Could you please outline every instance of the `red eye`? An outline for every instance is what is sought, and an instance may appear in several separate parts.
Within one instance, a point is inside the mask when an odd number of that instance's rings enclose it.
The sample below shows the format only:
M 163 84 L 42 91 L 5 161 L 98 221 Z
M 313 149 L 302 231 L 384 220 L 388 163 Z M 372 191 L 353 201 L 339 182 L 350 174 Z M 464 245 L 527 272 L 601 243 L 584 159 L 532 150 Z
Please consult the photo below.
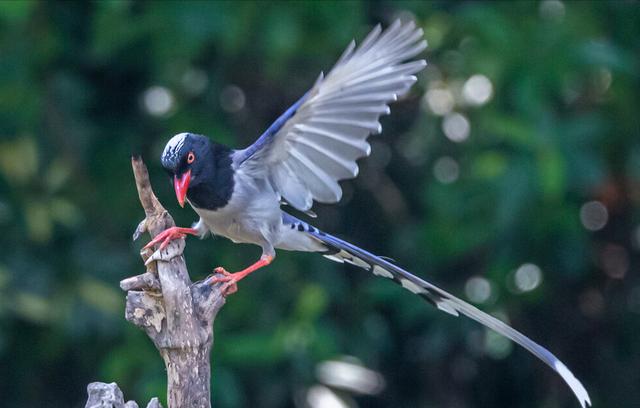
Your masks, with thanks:
M 195 156 L 193 152 L 189 152 L 187 158 L 187 163 L 190 164 L 194 162 L 195 160 Z

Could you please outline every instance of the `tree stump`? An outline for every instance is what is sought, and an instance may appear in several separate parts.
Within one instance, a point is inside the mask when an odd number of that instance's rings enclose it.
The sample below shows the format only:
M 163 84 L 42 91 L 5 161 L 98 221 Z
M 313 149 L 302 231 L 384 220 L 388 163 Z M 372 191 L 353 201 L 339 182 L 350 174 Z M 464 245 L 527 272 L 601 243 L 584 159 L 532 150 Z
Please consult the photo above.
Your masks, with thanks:
M 159 351 L 165 363 L 168 379 L 167 399 L 169 408 L 210 408 L 210 354 L 213 344 L 213 324 L 217 313 L 224 304 L 225 299 L 220 289 L 221 284 L 214 285 L 201 281 L 192 284 L 182 255 L 185 245 L 184 238 L 173 241 L 161 251 L 143 250 L 141 255 L 147 269 L 145 273 L 121 281 L 120 287 L 127 292 L 125 318 L 144 330 Z M 146 217 L 138 226 L 133 237 L 134 241 L 148 231 L 152 237 L 175 225 L 172 217 L 159 202 L 151 187 L 147 169 L 140 157 L 132 157 L 132 167 L 140 200 Z M 90 407 L 111 407 L 112 405 L 97 405 Z M 109 397 L 111 393 L 102 393 Z

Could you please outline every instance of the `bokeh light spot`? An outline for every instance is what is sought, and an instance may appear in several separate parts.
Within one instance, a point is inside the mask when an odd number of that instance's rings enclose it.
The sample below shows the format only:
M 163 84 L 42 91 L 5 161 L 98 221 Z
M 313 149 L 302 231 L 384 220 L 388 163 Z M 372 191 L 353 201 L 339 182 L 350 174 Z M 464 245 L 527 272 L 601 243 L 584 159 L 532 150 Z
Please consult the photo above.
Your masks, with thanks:
M 444 119 L 442 123 L 442 128 L 444 133 L 447 138 L 454 142 L 460 143 L 468 139 L 470 131 L 470 124 L 467 118 L 463 115 L 459 113 L 452 113 L 447 115 Z
M 608 212 L 604 204 L 598 201 L 590 201 L 583 205 L 580 210 L 580 218 L 583 225 L 587 230 L 593 231 L 597 231 L 604 228 L 608 220 Z
M 507 357 L 511 352 L 513 348 L 513 344 L 510 340 L 503 336 L 497 333 L 492 330 L 486 330 L 485 339 L 485 351 L 487 355 L 494 359 L 503 359 Z
M 436 115 L 442 116 L 452 111 L 454 104 L 454 97 L 450 90 L 445 88 L 436 88 L 434 89 L 430 89 L 426 92 L 425 96 L 425 100 L 430 110 Z
M 378 394 L 384 387 L 385 383 L 382 375 L 377 372 L 362 366 L 357 359 L 347 357 L 342 360 L 336 360 L 324 361 L 317 366 L 316 373 L 318 380 L 329 386 L 354 392 L 361 394 L 372 395 Z
M 184 72 L 181 79 L 181 83 L 185 91 L 189 94 L 194 96 L 202 93 L 206 88 L 209 82 L 206 72 L 200 69 L 194 68 L 190 68 Z
M 454 182 L 458 179 L 459 175 L 459 165 L 452 157 L 445 156 L 436 160 L 433 167 L 433 174 L 437 181 L 444 184 L 449 184 Z
M 485 75 L 477 74 L 470 77 L 463 85 L 462 94 L 465 101 L 470 104 L 478 106 L 486 104 L 491 98 L 493 94 L 493 86 L 490 80 Z
M 166 116 L 174 106 L 174 96 L 170 90 L 161 86 L 153 86 L 144 91 L 143 99 L 144 107 L 149 114 L 155 116 Z
M 482 277 L 472 277 L 466 282 L 465 287 L 465 293 L 468 299 L 474 303 L 484 303 L 488 301 L 491 296 L 492 292 L 491 284 L 486 278 Z
M 614 279 L 623 279 L 629 268 L 629 257 L 625 248 L 619 245 L 613 244 L 609 244 L 603 249 L 601 256 L 601 265 L 606 275 Z
M 349 408 L 349 405 L 334 392 L 330 388 L 320 385 L 314 385 L 307 391 L 306 402 L 310 408 Z
M 528 292 L 533 290 L 541 284 L 543 277 L 541 269 L 537 265 L 530 263 L 525 263 L 519 267 L 516 271 L 514 275 L 514 282 L 517 289 L 521 292 Z
M 244 108 L 246 99 L 245 100 L 245 95 L 241 88 L 237 86 L 233 85 L 228 85 L 221 91 L 220 96 L 220 104 L 223 110 L 232 113 L 238 112 Z

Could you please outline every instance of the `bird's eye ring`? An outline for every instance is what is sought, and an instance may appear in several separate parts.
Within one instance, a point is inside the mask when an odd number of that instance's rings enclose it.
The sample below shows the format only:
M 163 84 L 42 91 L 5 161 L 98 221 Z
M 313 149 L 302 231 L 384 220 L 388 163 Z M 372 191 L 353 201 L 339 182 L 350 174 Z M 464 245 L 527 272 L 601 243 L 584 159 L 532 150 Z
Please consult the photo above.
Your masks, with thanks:
M 195 156 L 193 152 L 189 152 L 187 156 L 187 163 L 190 164 L 194 162 L 195 160 Z

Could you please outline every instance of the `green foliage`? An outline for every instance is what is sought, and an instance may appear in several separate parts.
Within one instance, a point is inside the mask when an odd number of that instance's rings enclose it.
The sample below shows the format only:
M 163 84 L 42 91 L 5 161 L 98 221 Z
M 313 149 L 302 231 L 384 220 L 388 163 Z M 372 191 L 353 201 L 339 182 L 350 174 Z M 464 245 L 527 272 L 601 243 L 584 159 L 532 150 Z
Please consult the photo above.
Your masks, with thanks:
M 316 225 L 377 253 L 392 256 L 399 264 L 502 317 L 561 357 L 585 384 L 596 407 L 638 406 L 640 305 L 640 129 L 637 110 L 640 85 L 640 7 L 634 1 L 546 2 L 258 2 L 204 1 L 0 2 L 0 333 L 0 397 L 7 407 L 83 406 L 85 385 L 94 380 L 119 382 L 128 397 L 143 401 L 166 394 L 163 364 L 145 335 L 123 320 L 124 299 L 117 282 L 144 270 L 130 236 L 142 216 L 130 171 L 129 154 L 139 151 L 146 158 L 157 193 L 182 226 L 192 223 L 195 213 L 179 209 L 157 159 L 166 140 L 175 133 L 194 130 L 236 147 L 247 145 L 308 88 L 323 69 L 326 73 L 352 37 L 361 38 L 376 23 L 411 17 L 426 31 L 428 66 L 409 96 L 394 105 L 392 116 L 383 119 L 384 135 L 373 137 L 373 156 L 361 162 L 361 177 L 343 183 L 346 198 L 337 206 L 318 205 Z M 282 253 L 273 265 L 243 282 L 217 319 L 212 381 L 214 406 L 304 406 L 308 390 L 322 382 L 320 366 L 327 361 L 357 362 L 382 374 L 386 388 L 374 397 L 333 388 L 343 400 L 369 407 L 462 406 L 577 407 L 569 390 L 538 361 L 469 321 L 442 314 L 401 289 L 347 265 L 333 264 L 316 255 Z M 186 252 L 193 279 L 201 279 L 219 264 L 233 270 L 252 262 L 260 251 L 220 239 L 190 240 Z

